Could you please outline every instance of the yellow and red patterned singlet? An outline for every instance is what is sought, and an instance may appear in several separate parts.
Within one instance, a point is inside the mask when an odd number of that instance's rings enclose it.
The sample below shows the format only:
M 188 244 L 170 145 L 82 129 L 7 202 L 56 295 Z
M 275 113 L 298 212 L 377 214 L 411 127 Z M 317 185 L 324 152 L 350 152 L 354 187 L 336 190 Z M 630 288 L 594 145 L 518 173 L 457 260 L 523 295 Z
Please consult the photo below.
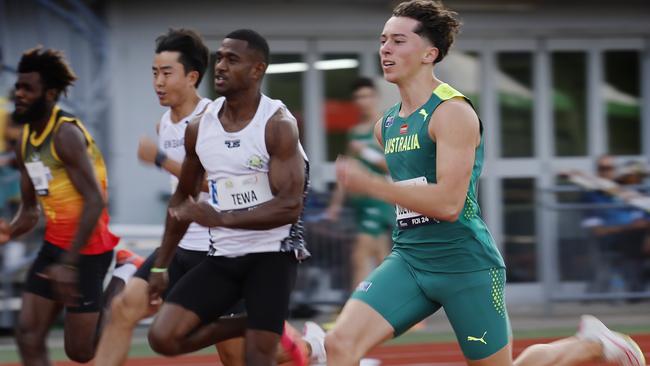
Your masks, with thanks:
M 46 217 L 45 240 L 68 251 L 77 231 L 84 202 L 82 197 L 71 182 L 63 164 L 57 155 L 54 145 L 54 135 L 63 123 L 74 123 L 83 133 L 87 143 L 87 152 L 99 183 L 104 200 L 108 200 L 106 167 L 102 155 L 91 136 L 80 121 L 72 115 L 63 111 L 57 105 L 53 110 L 47 125 L 40 136 L 36 136 L 36 132 L 30 130 L 30 126 L 25 124 L 22 139 L 22 156 L 27 171 L 33 184 L 38 198 Z M 82 247 L 80 253 L 87 255 L 99 254 L 112 250 L 117 244 L 120 239 L 108 230 L 109 213 L 104 209 L 97 224 L 86 245 Z

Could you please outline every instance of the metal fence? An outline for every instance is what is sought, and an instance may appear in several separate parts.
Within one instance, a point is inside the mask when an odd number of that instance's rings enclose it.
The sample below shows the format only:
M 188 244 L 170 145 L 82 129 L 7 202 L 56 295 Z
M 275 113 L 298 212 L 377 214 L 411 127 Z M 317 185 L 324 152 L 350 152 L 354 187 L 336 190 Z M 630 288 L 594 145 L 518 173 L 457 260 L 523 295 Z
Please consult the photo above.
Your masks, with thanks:
M 559 186 L 538 190 L 537 205 L 541 245 L 538 246 L 545 299 L 549 312 L 554 301 L 631 301 L 650 298 L 650 218 L 650 214 L 630 206 L 622 202 L 592 203 L 585 200 L 586 191 L 574 186 Z M 607 218 L 618 215 L 627 215 L 628 222 L 611 223 Z M 649 187 L 637 187 L 643 189 Z
M 354 239 L 355 231 L 354 226 L 350 224 L 350 214 L 345 214 L 338 222 L 331 222 L 323 219 L 316 213 L 306 215 L 306 240 L 308 248 L 313 256 L 299 266 L 296 286 L 293 294 L 292 301 L 295 306 L 321 304 L 341 305 L 345 303 L 350 292 L 349 286 L 351 277 L 350 259 L 351 247 Z

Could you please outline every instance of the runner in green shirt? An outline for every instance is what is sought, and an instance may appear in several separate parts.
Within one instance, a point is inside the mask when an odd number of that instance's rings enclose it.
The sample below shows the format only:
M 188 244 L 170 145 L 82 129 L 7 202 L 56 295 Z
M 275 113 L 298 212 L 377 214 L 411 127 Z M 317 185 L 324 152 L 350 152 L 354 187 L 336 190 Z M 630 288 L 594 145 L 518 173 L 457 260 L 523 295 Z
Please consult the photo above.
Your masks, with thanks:
M 390 251 L 390 242 L 387 234 L 392 230 L 394 222 L 394 210 L 391 205 L 381 200 L 366 195 L 354 194 L 347 194 L 339 184 L 332 195 L 332 199 L 326 213 L 327 218 L 331 220 L 337 220 L 346 197 L 349 205 L 353 208 L 357 232 L 351 253 L 352 280 L 350 289 L 353 289 L 370 273 L 371 269 L 380 264 Z M 348 141 L 346 154 L 353 157 L 370 170 L 383 176 L 388 172 L 382 148 L 377 141 L 374 134 L 374 127 L 377 120 L 381 115 L 378 104 L 378 91 L 372 79 L 362 77 L 354 81 L 351 89 L 354 102 L 360 111 L 360 122 L 348 132 Z
M 399 334 L 443 307 L 469 366 L 512 366 L 511 332 L 504 298 L 505 265 L 482 218 L 477 198 L 477 185 L 483 162 L 483 126 L 469 100 L 456 90 L 435 77 L 433 66 L 444 58 L 460 26 L 455 13 L 436 1 L 414 0 L 399 4 L 383 28 L 380 55 L 385 79 L 399 87 L 401 102 L 389 109 L 375 127 L 376 138 L 383 147 L 392 182 L 388 182 L 352 159 L 342 158 L 337 161 L 337 179 L 346 191 L 375 197 L 396 205 L 396 225 L 393 233 L 394 249 L 383 263 L 358 286 L 326 339 L 328 364 L 339 366 L 355 365 L 374 346 Z M 537 345 L 528 349 L 515 361 L 514 365 L 573 365 L 602 358 L 624 365 L 645 365 L 642 353 L 631 339 L 611 331 L 593 317 L 584 316 L 578 335 L 547 345 Z

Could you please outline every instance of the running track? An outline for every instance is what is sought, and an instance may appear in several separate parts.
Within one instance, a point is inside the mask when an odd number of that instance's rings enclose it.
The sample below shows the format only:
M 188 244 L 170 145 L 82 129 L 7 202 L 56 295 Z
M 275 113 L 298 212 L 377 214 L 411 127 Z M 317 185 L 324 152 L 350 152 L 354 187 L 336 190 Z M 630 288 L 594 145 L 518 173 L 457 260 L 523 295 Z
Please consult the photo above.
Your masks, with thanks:
M 383 346 L 371 352 L 368 357 L 380 359 L 382 366 L 465 366 L 458 346 L 454 343 L 428 343 L 430 344 L 396 345 Z M 132 358 L 125 365 L 130 366 L 220 366 L 217 355 L 197 355 L 195 356 L 186 356 L 175 358 Z M 526 346 L 537 343 L 547 343 L 556 339 L 526 339 L 515 341 L 514 346 L 515 354 L 519 354 Z M 646 359 L 650 359 L 650 334 L 632 336 L 644 351 Z M 70 362 L 56 362 L 55 366 L 72 366 L 78 364 Z M 604 366 L 609 364 L 601 363 L 586 364 L 583 366 Z M 20 366 L 17 364 L 5 364 L 5 366 Z

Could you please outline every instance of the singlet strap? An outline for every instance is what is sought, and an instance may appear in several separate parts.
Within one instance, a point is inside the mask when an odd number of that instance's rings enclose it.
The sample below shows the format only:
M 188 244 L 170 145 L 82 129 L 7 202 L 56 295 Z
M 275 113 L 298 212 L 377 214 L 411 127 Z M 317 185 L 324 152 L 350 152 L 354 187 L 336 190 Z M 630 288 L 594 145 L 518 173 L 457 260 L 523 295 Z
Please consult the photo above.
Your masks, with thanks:
M 92 137 L 83 124 L 77 118 L 73 117 L 65 116 L 61 116 L 58 120 L 55 128 L 54 129 L 54 134 L 58 131 L 60 127 L 63 123 L 72 123 L 76 125 L 82 132 L 86 140 L 88 146 L 90 146 L 94 141 Z M 57 161 L 61 161 L 56 151 L 54 140 L 51 144 L 51 151 L 52 155 Z

